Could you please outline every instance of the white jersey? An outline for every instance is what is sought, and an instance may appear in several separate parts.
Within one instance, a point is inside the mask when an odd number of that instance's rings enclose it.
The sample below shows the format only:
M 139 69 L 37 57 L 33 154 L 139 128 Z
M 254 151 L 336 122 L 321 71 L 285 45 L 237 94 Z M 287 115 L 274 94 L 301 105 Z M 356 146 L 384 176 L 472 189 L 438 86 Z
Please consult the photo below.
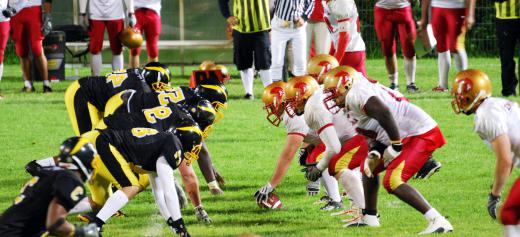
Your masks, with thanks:
M 511 150 L 514 154 L 515 162 L 518 166 L 518 159 L 520 156 L 520 109 L 517 103 L 501 98 L 493 98 L 491 97 L 482 102 L 475 114 L 474 123 L 474 129 L 475 131 L 487 145 L 491 147 L 491 142 L 499 136 L 505 134 L 509 137 L 511 145 Z
M 161 0 L 134 0 L 134 7 L 137 11 L 138 8 L 146 8 L 154 10 L 158 15 L 160 15 L 161 7 Z
M 425 133 L 431 130 L 437 126 L 437 123 L 425 112 L 417 106 L 411 103 L 400 93 L 384 86 L 376 82 L 369 81 L 368 79 L 362 79 L 355 81 L 352 87 L 346 97 L 347 109 L 352 112 L 355 117 L 359 120 L 357 126 L 362 129 L 369 128 L 370 117 L 366 116 L 364 112 L 364 106 L 371 97 L 378 97 L 389 109 L 399 129 L 401 139 L 408 137 L 420 135 Z
M 325 96 L 321 87 L 320 89 L 311 96 L 306 103 L 303 116 L 307 125 L 318 133 L 323 129 L 329 126 L 333 126 L 340 141 L 343 142 L 351 138 L 356 135 L 355 126 L 351 123 L 343 110 L 338 113 L 334 115 L 327 110 L 323 102 Z
M 333 41 L 335 49 L 338 49 L 339 33 L 342 32 L 347 32 L 349 36 L 349 42 L 346 49 L 346 52 L 350 52 L 365 51 L 365 44 L 359 31 L 358 23 L 359 17 L 356 5 L 354 0 L 332 0 L 324 5 L 325 15 L 324 19 L 327 25 Z
M 466 8 L 466 0 L 431 0 L 431 6 L 433 7 L 446 8 L 455 9 L 462 8 Z
M 410 4 L 409 0 L 378 0 L 375 5 L 375 6 L 386 9 L 399 9 L 404 8 L 410 6 Z
M 123 6 L 123 0 L 88 0 L 89 7 L 90 19 L 97 20 L 117 20 L 125 18 L 125 12 Z
M 282 119 L 283 119 L 286 129 L 288 135 L 299 135 L 303 137 L 304 137 L 304 142 L 307 143 L 311 144 L 316 145 L 320 143 L 320 139 L 315 131 L 310 129 L 305 122 L 303 116 L 295 116 L 291 118 L 291 117 L 287 115 L 288 114 L 284 112 Z
M 37 6 L 41 6 L 42 4 L 42 0 L 18 0 L 21 1 L 25 1 L 24 6 L 24 8 L 32 7 Z

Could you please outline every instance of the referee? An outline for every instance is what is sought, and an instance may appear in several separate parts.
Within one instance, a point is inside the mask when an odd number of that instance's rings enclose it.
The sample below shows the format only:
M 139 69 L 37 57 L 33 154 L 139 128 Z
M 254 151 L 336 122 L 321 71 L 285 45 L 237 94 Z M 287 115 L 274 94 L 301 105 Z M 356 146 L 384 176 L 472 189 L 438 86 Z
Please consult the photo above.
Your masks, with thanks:
M 233 36 L 234 62 L 241 75 L 242 82 L 246 93 L 244 98 L 249 99 L 253 99 L 253 82 L 254 76 L 253 61 L 255 69 L 259 71 L 264 87 L 272 83 L 269 70 L 271 63 L 271 57 L 269 33 L 270 27 L 270 21 L 269 4 L 268 0 L 233 0 L 233 15 L 229 10 L 229 0 L 219 0 L 219 7 L 222 14 L 227 20 L 228 24 L 233 25 Z
M 516 87 L 518 83 L 518 78 L 516 73 L 515 75 L 515 60 L 514 62 L 515 47 L 520 38 L 520 0 L 495 0 L 496 18 L 496 32 L 498 43 L 501 63 L 502 95 L 505 96 L 516 96 Z M 520 61 L 519 63 L 519 75 L 520 73 Z

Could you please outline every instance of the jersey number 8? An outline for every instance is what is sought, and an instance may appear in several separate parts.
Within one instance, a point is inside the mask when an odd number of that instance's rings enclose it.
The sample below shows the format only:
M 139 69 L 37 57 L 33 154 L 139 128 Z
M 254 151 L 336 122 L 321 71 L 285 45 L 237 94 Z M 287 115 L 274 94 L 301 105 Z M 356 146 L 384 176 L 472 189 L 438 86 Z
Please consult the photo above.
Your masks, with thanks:
M 162 106 L 161 106 L 149 109 L 142 110 L 148 122 L 153 124 L 157 122 L 157 119 L 161 120 L 167 118 L 172 114 L 172 110 L 170 108 Z

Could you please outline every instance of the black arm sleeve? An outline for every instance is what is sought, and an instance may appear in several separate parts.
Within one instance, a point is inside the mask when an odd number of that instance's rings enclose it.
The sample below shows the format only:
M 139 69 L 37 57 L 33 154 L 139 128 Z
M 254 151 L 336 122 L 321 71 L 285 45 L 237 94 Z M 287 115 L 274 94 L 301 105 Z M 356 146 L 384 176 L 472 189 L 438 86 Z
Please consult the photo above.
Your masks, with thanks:
M 223 16 L 227 19 L 228 18 L 231 16 L 229 9 L 229 0 L 218 0 L 219 6 L 220 11 Z
M 373 96 L 369 98 L 364 107 L 364 112 L 365 110 L 366 115 L 376 120 L 386 132 L 391 141 L 399 141 L 400 139 L 399 128 L 398 130 L 397 124 L 392 115 L 390 110 L 388 108 L 378 97 Z

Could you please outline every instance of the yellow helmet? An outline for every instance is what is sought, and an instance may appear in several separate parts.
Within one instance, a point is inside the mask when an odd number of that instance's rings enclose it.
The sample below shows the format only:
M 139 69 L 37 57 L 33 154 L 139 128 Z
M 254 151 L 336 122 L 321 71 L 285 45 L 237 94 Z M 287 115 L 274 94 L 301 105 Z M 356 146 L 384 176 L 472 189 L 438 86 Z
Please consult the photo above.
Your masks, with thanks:
M 318 82 L 320 84 L 322 83 L 321 76 L 323 75 L 330 70 L 334 68 L 339 66 L 339 63 L 335 57 L 327 54 L 319 54 L 310 59 L 307 65 L 307 70 L 309 75 L 315 78 Z
M 215 62 L 210 60 L 206 60 L 202 62 L 199 66 L 199 70 L 209 70 L 210 68 L 215 66 Z
M 452 94 L 453 98 L 452 103 L 452 107 L 455 113 L 459 113 L 461 112 L 468 115 L 474 112 L 478 107 L 482 101 L 491 96 L 492 92 L 491 85 L 489 78 L 485 73 L 480 70 L 476 69 L 468 69 L 458 73 L 455 78 L 452 88 Z
M 355 81 L 360 78 L 359 73 L 353 68 L 349 66 L 339 66 L 329 71 L 323 76 L 323 80 L 324 92 L 327 96 L 324 100 L 325 105 L 330 112 L 335 113 L 339 111 L 338 107 L 344 107 L 344 104 L 339 104 L 335 101 L 340 97 L 345 97 L 348 92 L 351 88 L 354 82 Z
M 285 108 L 285 89 L 286 83 L 282 81 L 274 82 L 265 88 L 262 95 L 262 100 L 266 106 L 262 107 L 267 111 L 267 115 L 266 119 L 275 126 L 279 126 L 281 121 L 281 117 Z
M 209 67 L 208 70 L 220 70 L 223 77 L 224 81 L 226 81 L 230 80 L 230 73 L 226 66 L 221 64 L 217 64 Z
M 286 94 L 286 112 L 290 117 L 294 117 L 296 114 L 301 115 L 301 111 L 297 111 L 295 110 L 305 105 L 306 100 L 316 91 L 319 89 L 319 85 L 313 77 L 309 76 L 298 76 L 291 79 L 287 82 L 285 90 Z

